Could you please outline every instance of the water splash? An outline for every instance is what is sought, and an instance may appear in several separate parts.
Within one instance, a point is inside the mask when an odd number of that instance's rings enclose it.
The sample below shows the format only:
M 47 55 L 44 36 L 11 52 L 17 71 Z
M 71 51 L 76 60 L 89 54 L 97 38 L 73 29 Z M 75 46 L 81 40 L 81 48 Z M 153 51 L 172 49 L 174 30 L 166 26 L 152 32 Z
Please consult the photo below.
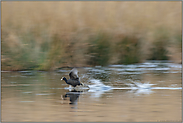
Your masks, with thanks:
M 154 87 L 150 89 L 163 89 L 176 90 L 182 89 L 182 87 Z
M 140 89 L 151 89 L 153 87 L 150 87 L 157 84 L 149 84 L 149 82 L 145 83 L 136 82 L 132 82 Z
M 143 94 L 148 95 L 153 93 L 154 91 L 151 90 L 153 89 L 145 89 L 140 88 L 136 89 L 133 89 L 127 92 L 129 92 L 133 93 L 137 96 L 139 96 Z
M 88 89 L 88 92 L 91 92 L 91 96 L 96 98 L 99 97 L 106 92 L 110 91 L 111 90 L 129 90 L 129 92 L 133 92 L 136 95 L 146 94 L 150 94 L 154 92 L 151 90 L 158 89 L 168 89 L 173 90 L 182 89 L 182 87 L 174 87 L 176 86 L 170 87 L 153 87 L 153 85 L 158 85 L 156 84 L 150 84 L 149 82 L 145 83 L 130 81 L 133 82 L 129 84 L 129 83 L 125 85 L 127 85 L 130 87 L 114 87 L 108 86 L 102 83 L 100 80 L 96 79 L 92 79 L 90 80 L 91 84 L 92 85 L 88 85 L 89 87 L 90 88 L 79 86 L 74 89 L 79 89 L 81 90 Z M 71 87 L 67 87 L 63 89 L 73 90 L 73 87 L 69 86 Z
M 94 97 L 99 97 L 104 93 L 111 90 L 120 90 L 124 89 L 131 91 L 136 91 L 133 93 L 138 94 L 150 94 L 154 92 L 151 90 L 160 89 L 169 89 L 171 90 L 182 89 L 182 87 L 177 87 L 177 85 L 168 87 L 156 87 L 154 86 L 158 84 L 153 84 L 148 82 L 144 83 L 140 82 L 141 81 L 135 82 L 131 81 L 131 83 L 125 84 L 129 87 L 118 87 L 108 86 L 102 83 L 98 78 L 106 78 L 101 74 L 106 74 L 106 76 L 113 73 L 117 74 L 120 77 L 124 75 L 130 75 L 128 76 L 135 75 L 139 75 L 145 73 L 154 71 L 160 73 L 180 73 L 182 68 L 181 64 L 170 63 L 158 62 L 149 63 L 151 62 L 146 62 L 144 63 L 135 64 L 129 65 L 109 65 L 108 67 L 96 66 L 95 68 L 91 68 L 87 67 L 85 68 L 88 72 L 84 74 L 80 74 L 81 83 L 82 82 L 83 82 L 87 83 L 90 88 L 88 92 L 92 92 L 90 93 L 93 94 Z M 71 90 L 73 88 L 66 88 L 64 89 L 69 89 Z M 108 81 L 108 79 L 107 79 L 103 81 Z M 119 78 L 120 80 L 121 82 L 121 78 Z
M 131 87 L 117 88 L 111 88 L 114 89 L 126 89 L 137 90 L 144 91 L 142 90 L 146 91 L 144 90 L 148 91 L 146 90 L 160 89 L 168 89 L 173 90 L 178 89 L 182 89 L 182 87 L 175 87 L 175 85 L 172 87 L 151 87 L 154 85 L 158 85 L 156 84 L 149 84 L 149 82 L 145 83 L 135 82 L 132 81 L 133 84 L 125 84 Z
M 92 92 L 92 97 L 99 97 L 104 93 L 108 91 L 117 89 L 118 90 L 130 90 L 130 92 L 132 92 L 136 95 L 138 96 L 142 94 L 151 94 L 155 91 L 151 91 L 154 89 L 168 89 L 173 90 L 178 89 L 182 89 L 182 87 L 153 87 L 153 85 L 158 85 L 156 84 L 150 84 L 148 81 L 147 83 L 135 82 L 131 81 L 133 82 L 130 84 L 125 84 L 129 86 L 130 87 L 123 87 L 121 88 L 117 87 L 113 87 L 104 85 L 101 81 L 96 79 L 91 79 L 93 80 L 90 80 L 93 85 L 89 85 L 90 89 L 88 92 Z
M 93 85 L 89 85 L 89 89 L 90 88 L 88 92 L 91 92 L 91 96 L 94 97 L 99 97 L 104 93 L 107 91 L 108 91 L 112 89 L 111 86 L 107 86 L 103 84 L 100 80 L 95 79 L 91 79 L 90 81 L 92 84 Z
M 95 91 L 102 90 L 106 91 L 104 90 L 110 90 L 111 88 L 111 86 L 107 86 L 103 84 L 100 80 L 95 79 L 91 79 L 93 80 L 90 80 L 92 84 L 93 85 L 89 85 L 90 89 L 90 90 Z
M 47 95 L 52 95 L 56 93 L 38 93 L 34 95 L 42 96 Z

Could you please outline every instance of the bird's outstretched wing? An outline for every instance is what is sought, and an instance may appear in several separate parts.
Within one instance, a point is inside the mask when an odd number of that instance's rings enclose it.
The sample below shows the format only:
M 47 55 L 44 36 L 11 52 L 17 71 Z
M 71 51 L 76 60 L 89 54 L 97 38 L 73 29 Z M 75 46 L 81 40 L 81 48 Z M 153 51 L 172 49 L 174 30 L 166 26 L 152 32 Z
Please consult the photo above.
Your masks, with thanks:
M 78 73 L 77 69 L 75 68 L 73 68 L 69 74 L 70 78 L 70 79 L 79 80 Z

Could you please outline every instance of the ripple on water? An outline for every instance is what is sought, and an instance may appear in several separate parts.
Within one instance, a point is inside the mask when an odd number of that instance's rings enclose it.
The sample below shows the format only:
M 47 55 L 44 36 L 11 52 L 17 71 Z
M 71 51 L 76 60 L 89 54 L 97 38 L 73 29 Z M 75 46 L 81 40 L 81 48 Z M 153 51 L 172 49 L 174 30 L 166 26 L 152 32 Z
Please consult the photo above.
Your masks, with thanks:
M 27 103 L 34 102 L 36 101 L 18 101 L 20 102 Z
M 18 83 L 16 82 L 9 82 L 12 84 Z
M 61 72 L 66 73 L 71 71 L 69 70 L 61 70 L 63 69 L 56 71 L 60 73 Z
M 24 93 L 26 93 L 29 94 L 33 92 L 21 92 Z
M 56 93 L 45 93 L 47 94 L 43 93 L 39 93 L 35 95 L 41 96 L 48 95 L 52 95 Z
M 65 89 L 63 88 L 48 88 L 51 89 Z
M 123 74 L 121 75 L 128 74 L 142 74 L 144 72 L 121 72 L 117 74 Z

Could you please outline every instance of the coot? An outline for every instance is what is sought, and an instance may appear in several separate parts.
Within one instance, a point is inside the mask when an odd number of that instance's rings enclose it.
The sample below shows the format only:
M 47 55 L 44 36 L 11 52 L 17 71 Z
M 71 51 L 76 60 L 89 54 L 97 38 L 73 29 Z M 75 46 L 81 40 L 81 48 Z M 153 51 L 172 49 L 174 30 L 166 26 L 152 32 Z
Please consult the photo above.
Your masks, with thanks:
M 70 79 L 67 80 L 65 77 L 62 77 L 61 80 L 63 80 L 68 84 L 73 86 L 74 87 L 78 86 L 76 85 L 80 85 L 84 86 L 84 84 L 79 81 L 78 72 L 76 68 L 73 68 L 69 74 Z

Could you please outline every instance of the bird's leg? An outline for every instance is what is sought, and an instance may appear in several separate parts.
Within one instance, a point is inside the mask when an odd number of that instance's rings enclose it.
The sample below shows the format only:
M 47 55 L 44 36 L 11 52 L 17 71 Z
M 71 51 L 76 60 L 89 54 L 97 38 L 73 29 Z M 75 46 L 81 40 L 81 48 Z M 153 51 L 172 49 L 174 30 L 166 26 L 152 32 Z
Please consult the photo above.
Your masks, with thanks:
M 88 87 L 90 90 L 90 88 L 87 84 L 86 87 Z
M 80 82 L 83 87 L 85 86 L 89 88 L 91 88 L 89 86 L 84 84 L 85 83 Z
M 84 83 L 80 82 L 83 87 L 84 85 Z

